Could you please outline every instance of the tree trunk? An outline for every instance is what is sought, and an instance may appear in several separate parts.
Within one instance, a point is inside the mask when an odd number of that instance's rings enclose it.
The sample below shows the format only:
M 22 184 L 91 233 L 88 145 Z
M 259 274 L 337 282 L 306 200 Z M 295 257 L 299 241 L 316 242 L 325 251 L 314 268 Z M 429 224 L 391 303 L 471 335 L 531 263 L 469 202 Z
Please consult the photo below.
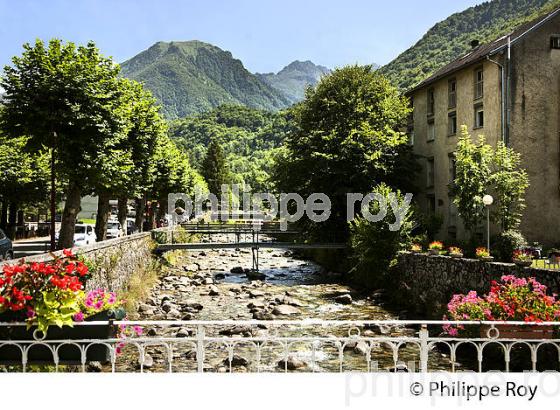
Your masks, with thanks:
M 128 234 L 127 233 L 127 217 L 128 209 L 127 204 L 128 206 L 127 198 L 125 197 L 120 197 L 122 198 L 118 198 L 118 220 L 121 226 L 121 229 L 123 233 L 123 236 Z
M 149 230 L 153 230 L 156 226 L 157 201 L 152 201 L 150 205 L 149 214 L 149 218 L 148 222 Z
M 0 228 L 4 230 L 6 230 L 8 221 L 8 206 L 6 202 L 2 202 L 2 208 L 0 216 Z
M 110 196 L 108 192 L 103 191 L 98 194 L 98 207 L 97 211 L 95 229 L 96 237 L 96 241 L 100 242 L 106 240 L 107 230 L 107 226 L 110 213 L 111 209 L 110 204 Z
M 62 216 L 58 248 L 73 248 L 73 243 L 76 220 L 77 216 L 80 211 L 81 197 L 81 189 L 76 183 L 70 183 Z
M 17 210 L 18 212 L 17 204 L 13 202 L 9 202 L 9 212 L 7 230 L 6 235 L 12 240 L 16 239 L 16 235 L 17 215 Z
M 165 223 L 165 216 L 167 212 L 167 200 L 162 200 L 164 201 L 160 201 L 160 202 L 157 214 L 157 222 L 162 221 Z
M 136 209 L 135 224 L 138 232 L 142 232 L 143 230 L 144 215 L 146 206 L 146 196 L 145 194 L 142 198 L 138 198 L 135 200 L 136 204 Z

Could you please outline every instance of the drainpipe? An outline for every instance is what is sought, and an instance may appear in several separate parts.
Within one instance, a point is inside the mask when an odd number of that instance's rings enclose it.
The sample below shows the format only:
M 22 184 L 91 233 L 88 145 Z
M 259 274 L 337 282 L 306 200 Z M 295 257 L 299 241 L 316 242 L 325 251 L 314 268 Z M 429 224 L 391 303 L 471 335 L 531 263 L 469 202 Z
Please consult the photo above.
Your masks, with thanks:
M 504 142 L 506 146 L 509 145 L 510 124 L 511 114 L 511 108 L 510 104 L 511 98 L 511 38 L 508 35 L 506 69 L 507 67 L 506 90 L 506 119 L 505 138 Z
M 503 65 L 497 61 L 491 59 L 490 56 L 487 56 L 487 60 L 497 65 L 500 69 L 501 83 L 500 85 L 501 93 L 500 109 L 501 113 L 501 139 L 505 144 L 505 116 L 506 118 L 505 109 L 505 69 Z

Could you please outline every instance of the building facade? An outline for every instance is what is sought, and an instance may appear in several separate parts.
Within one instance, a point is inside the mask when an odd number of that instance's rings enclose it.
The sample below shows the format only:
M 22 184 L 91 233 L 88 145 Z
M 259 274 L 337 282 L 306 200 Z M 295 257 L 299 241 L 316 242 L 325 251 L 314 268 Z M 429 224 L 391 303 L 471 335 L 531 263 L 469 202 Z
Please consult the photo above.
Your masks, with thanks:
M 510 34 L 484 45 L 472 44 L 473 48 L 468 54 L 452 62 L 408 92 L 414 109 L 408 128 L 412 144 L 421 164 L 422 172 L 418 175 L 417 185 L 420 191 L 416 199 L 422 211 L 443 221 L 437 237 L 448 241 L 461 240 L 467 237 L 450 194 L 450 185 L 454 178 L 455 167 L 454 158 L 461 126 L 465 125 L 474 140 L 483 134 L 488 143 L 494 146 L 501 140 L 521 154 L 523 167 L 528 171 L 530 186 L 526 195 L 526 208 L 520 230 L 530 242 L 539 242 L 547 246 L 560 245 L 560 8 L 518 28 Z M 482 237 L 484 229 L 477 233 Z

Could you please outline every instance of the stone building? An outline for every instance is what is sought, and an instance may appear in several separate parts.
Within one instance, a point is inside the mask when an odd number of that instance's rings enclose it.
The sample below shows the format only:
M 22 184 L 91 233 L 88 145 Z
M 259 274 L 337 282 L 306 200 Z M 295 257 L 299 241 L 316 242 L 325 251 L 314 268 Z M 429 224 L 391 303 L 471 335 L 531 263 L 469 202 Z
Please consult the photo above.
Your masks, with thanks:
M 560 8 L 518 28 L 509 34 L 483 45 L 473 42 L 471 51 L 441 69 L 408 92 L 414 108 L 409 125 L 410 140 L 423 168 L 418 181 L 420 192 L 416 199 L 422 210 L 428 214 L 438 215 L 444 220 L 438 236 L 448 241 L 467 238 L 449 192 L 449 185 L 454 177 L 454 156 L 461 125 L 466 125 L 473 139 L 481 134 L 494 146 L 500 139 L 522 155 L 522 162 L 529 175 L 530 185 L 526 197 L 526 205 L 521 230 L 530 242 L 538 241 L 547 246 L 560 244 Z

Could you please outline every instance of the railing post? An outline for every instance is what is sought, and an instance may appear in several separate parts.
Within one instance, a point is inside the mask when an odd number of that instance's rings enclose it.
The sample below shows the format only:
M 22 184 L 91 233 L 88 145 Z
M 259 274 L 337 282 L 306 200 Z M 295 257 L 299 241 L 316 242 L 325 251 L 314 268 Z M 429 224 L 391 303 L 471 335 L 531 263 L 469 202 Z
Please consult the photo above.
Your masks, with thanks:
M 203 372 L 204 355 L 204 341 L 205 335 L 204 326 L 202 325 L 198 325 L 197 328 L 197 370 L 198 374 Z
M 427 325 L 423 324 L 419 332 L 420 346 L 420 372 L 425 373 L 428 371 L 428 341 L 429 333 L 427 327 Z

